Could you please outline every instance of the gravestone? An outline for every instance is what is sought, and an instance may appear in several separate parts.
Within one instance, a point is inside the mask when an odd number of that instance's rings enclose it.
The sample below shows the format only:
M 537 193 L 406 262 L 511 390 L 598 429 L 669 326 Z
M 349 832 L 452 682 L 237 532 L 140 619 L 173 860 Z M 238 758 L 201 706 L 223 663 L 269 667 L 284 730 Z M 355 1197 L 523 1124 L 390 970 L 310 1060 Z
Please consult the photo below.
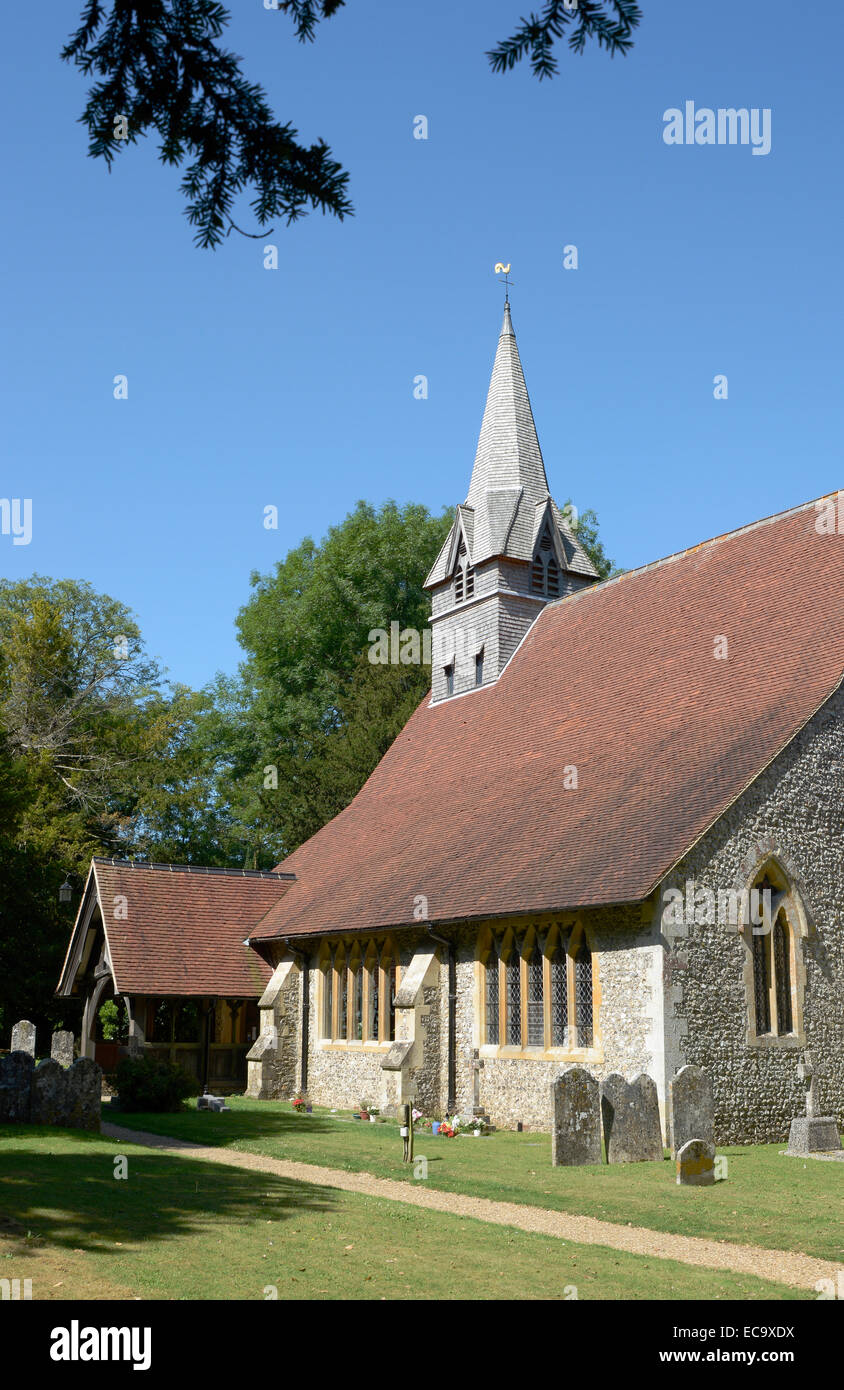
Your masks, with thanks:
M 680 1149 L 691 1139 L 714 1142 L 714 1104 L 711 1080 L 707 1072 L 695 1065 L 686 1065 L 679 1070 L 669 1083 L 669 1129 L 672 1157 L 676 1159 Z
M 51 1058 L 64 1067 L 70 1067 L 74 1060 L 74 1036 L 72 1032 L 65 1030 L 53 1032 L 51 1044 Z
M 34 1069 L 34 1059 L 29 1052 L 13 1051 L 0 1059 L 0 1121 L 12 1123 L 28 1123 L 30 1119 L 32 1076 Z
M 551 1087 L 552 1121 L 552 1166 L 576 1166 L 586 1164 L 600 1164 L 602 1160 L 600 1094 L 597 1080 L 584 1068 L 572 1067 L 554 1081 Z
M 612 1073 L 603 1082 L 601 1088 L 601 1107 L 607 1158 L 608 1163 L 619 1163 L 645 1161 L 661 1161 L 663 1157 L 663 1145 L 656 1085 L 650 1077 L 642 1073 L 629 1085 L 620 1074 Z
M 101 1115 L 102 1069 L 92 1058 L 78 1058 L 65 1074 L 68 1087 L 68 1115 L 66 1123 L 69 1127 L 99 1130 Z
M 28 1053 L 31 1057 L 35 1058 L 36 1034 L 36 1029 L 34 1024 L 27 1020 L 21 1020 L 12 1028 L 11 1052 L 18 1051 Z
M 715 1184 L 715 1146 L 710 1140 L 692 1139 L 682 1145 L 676 1156 L 676 1181 L 678 1185 L 703 1186 L 711 1186 Z
M 787 1153 L 798 1156 L 821 1152 L 841 1151 L 841 1145 L 837 1122 L 834 1117 L 817 1115 L 818 1104 L 816 1092 L 817 1076 L 810 1055 L 807 1051 L 797 1068 L 798 1079 L 808 1084 L 806 1094 L 806 1115 L 792 1120 L 790 1128 Z
M 71 1108 L 69 1092 L 69 1072 L 55 1059 L 45 1059 L 38 1063 L 33 1074 L 31 1100 L 31 1124 L 68 1127 Z

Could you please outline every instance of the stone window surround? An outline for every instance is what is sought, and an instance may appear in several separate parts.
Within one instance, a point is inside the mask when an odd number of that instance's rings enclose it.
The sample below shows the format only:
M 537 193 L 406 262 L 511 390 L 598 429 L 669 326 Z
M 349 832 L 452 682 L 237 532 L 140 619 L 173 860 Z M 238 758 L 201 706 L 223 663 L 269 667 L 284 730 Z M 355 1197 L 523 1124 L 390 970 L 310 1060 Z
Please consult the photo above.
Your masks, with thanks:
M 401 969 L 398 950 L 391 936 L 377 942 L 373 937 L 364 942 L 358 938 L 324 938 L 320 943 L 317 956 L 317 995 L 316 1004 L 317 1034 L 316 1043 L 321 1051 L 358 1052 L 374 1054 L 387 1052 L 395 1043 L 389 1035 L 389 969 L 394 964 L 396 971 L 396 994 L 400 986 Z M 338 1038 L 339 988 L 340 969 L 347 972 L 348 999 L 351 1000 L 351 972 L 358 963 L 362 971 L 362 1039 L 351 1037 L 353 1025 L 351 1006 L 347 1007 L 347 1037 Z M 378 1039 L 367 1037 L 370 993 L 374 983 L 379 991 L 379 1035 Z M 325 1019 L 327 975 L 329 967 L 333 972 L 331 1036 L 325 1034 Z M 339 970 L 332 960 L 342 948 L 343 963 Z
M 507 926 L 500 935 L 487 925 L 479 934 L 475 950 L 475 1001 L 474 1044 L 482 1058 L 600 1064 L 605 1060 L 601 1032 L 601 996 L 599 954 L 594 945 L 591 929 L 576 918 L 569 924 L 556 919 L 550 922 Z M 528 962 L 537 933 L 544 934 L 543 959 L 544 1046 L 516 1046 L 505 1043 L 491 1044 L 486 1042 L 486 962 L 492 940 L 495 936 L 499 954 L 499 1038 L 506 1038 L 506 968 L 503 960 L 516 933 L 521 936 L 521 1036 L 527 1038 Z M 567 952 L 569 963 L 567 971 L 568 1019 L 575 1019 L 575 981 L 574 958 L 584 939 L 591 955 L 592 975 L 592 1044 L 588 1047 L 552 1046 L 550 1042 L 551 1016 L 550 958 L 560 935 L 568 937 Z
M 746 1043 L 755 1050 L 779 1049 L 800 1051 L 806 1048 L 806 1038 L 803 1007 L 806 978 L 804 944 L 814 927 L 799 877 L 786 855 L 766 844 L 759 844 L 755 853 L 744 861 L 742 882 L 736 886 L 740 892 L 756 887 L 767 876 L 774 888 L 788 894 L 780 908 L 787 921 L 792 1013 L 792 1031 L 786 1034 L 758 1034 L 756 1030 L 755 989 L 752 924 L 741 928 L 740 933 L 745 948 L 743 972 L 746 1012 Z M 772 1021 L 776 1018 L 776 983 L 772 967 L 770 973 L 769 1008 Z M 770 933 L 766 941 L 766 951 L 773 950 Z

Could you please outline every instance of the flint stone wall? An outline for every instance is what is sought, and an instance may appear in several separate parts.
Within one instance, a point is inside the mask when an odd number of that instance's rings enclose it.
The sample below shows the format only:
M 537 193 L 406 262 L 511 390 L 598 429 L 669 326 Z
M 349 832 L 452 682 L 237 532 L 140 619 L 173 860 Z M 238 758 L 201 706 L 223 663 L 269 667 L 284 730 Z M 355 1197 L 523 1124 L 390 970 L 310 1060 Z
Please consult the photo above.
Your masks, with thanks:
M 46 1059 L 35 1065 L 29 1053 L 11 1052 L 0 1059 L 0 1121 L 100 1131 L 102 1068 L 91 1059 L 80 1058 L 67 1069 L 53 1059 Z
M 514 1129 L 519 1121 L 526 1130 L 551 1131 L 551 1087 L 563 1068 L 573 1064 L 584 1067 L 600 1081 L 614 1071 L 635 1075 L 644 1071 L 655 1079 L 663 1103 L 664 1069 L 662 1047 L 661 945 L 657 923 L 642 922 L 642 907 L 638 904 L 586 911 L 576 915 L 588 930 L 597 959 L 596 1019 L 599 1029 L 595 1047 L 577 1055 L 562 1053 L 552 1058 L 504 1055 L 506 1050 L 481 1045 L 480 1104 L 496 1127 Z M 457 980 L 457 1098 L 460 1111 L 472 1108 L 472 1068 L 463 1050 L 473 1037 L 476 982 L 475 951 L 477 928 L 461 931 L 458 949 Z
M 320 995 L 320 972 L 316 952 L 311 944 L 309 979 L 309 1009 L 307 1099 L 318 1105 L 341 1109 L 355 1108 L 364 1099 L 384 1112 L 399 1103 L 402 1078 L 418 1090 L 413 1104 L 428 1113 L 443 1108 L 440 1103 L 441 1050 L 446 1036 L 441 1016 L 440 972 L 435 970 L 436 983 L 422 985 L 417 1008 L 396 1009 L 396 1043 L 414 1042 L 414 1048 L 402 1050 L 409 1053 L 408 1065 L 397 1070 L 385 1068 L 382 1063 L 390 1057 L 391 1043 L 344 1044 L 321 1038 Z M 416 952 L 430 952 L 434 947 L 427 933 L 419 931 L 398 931 L 390 934 L 396 945 L 400 970 L 399 991 Z M 441 980 L 445 982 L 447 967 L 442 966 Z M 418 1037 L 406 1036 L 418 1029 Z
M 818 1112 L 832 1116 L 844 1127 L 844 799 L 841 792 L 841 770 L 844 765 L 844 692 L 833 695 L 793 741 L 679 864 L 668 882 L 682 890 L 687 878 L 716 890 L 737 887 L 765 855 L 775 852 L 798 889 L 815 927 L 798 946 L 798 972 L 804 976 L 804 1033 L 762 1045 L 748 1040 L 748 1000 L 744 973 L 747 948 L 742 938 L 717 925 L 692 925 L 683 936 L 666 927 L 664 962 L 667 1075 L 689 1062 L 704 1068 L 712 1079 L 715 1111 L 714 1138 L 719 1145 L 786 1141 L 792 1119 L 805 1113 L 805 1089 L 795 1074 L 801 1050 L 808 1047 L 818 1072 Z

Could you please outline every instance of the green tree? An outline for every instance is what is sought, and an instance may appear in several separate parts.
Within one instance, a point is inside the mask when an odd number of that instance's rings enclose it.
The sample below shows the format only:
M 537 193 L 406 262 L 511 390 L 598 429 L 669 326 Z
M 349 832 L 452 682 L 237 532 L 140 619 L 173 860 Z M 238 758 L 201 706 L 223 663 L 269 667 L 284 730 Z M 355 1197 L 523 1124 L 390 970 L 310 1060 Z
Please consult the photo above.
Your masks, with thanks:
M 209 740 L 229 754 L 220 761 L 219 795 L 229 810 L 229 834 L 242 846 L 252 837 L 250 864 L 265 866 L 298 846 L 351 801 L 430 687 L 430 667 L 372 665 L 366 657 L 370 632 L 393 623 L 422 632 L 430 623 L 430 600 L 422 584 L 451 527 L 453 510 L 432 516 L 423 506 L 387 503 L 379 509 L 361 501 L 339 526 L 332 527 L 320 545 L 307 537 L 269 576 L 252 575 L 253 596 L 238 617 L 239 637 L 248 654 L 239 683 L 220 682 L 214 717 L 207 722 Z M 599 539 L 597 516 L 591 509 L 580 514 L 575 530 L 602 578 L 614 571 Z
M 60 55 L 94 78 L 81 119 L 89 131 L 89 154 L 111 164 L 116 154 L 153 130 L 158 134 L 160 159 L 167 165 L 185 167 L 181 188 L 188 200 L 187 215 L 201 247 L 216 247 L 236 226 L 231 215 L 237 197 L 252 187 L 251 210 L 261 229 L 278 216 L 291 223 L 311 208 L 343 218 L 354 212 L 347 193 L 348 177 L 322 139 L 307 147 L 299 144 L 294 126 L 276 122 L 263 89 L 245 78 L 238 59 L 218 43 L 230 17 L 225 4 L 210 0 L 86 0 L 77 29 Z M 554 44 L 567 33 L 570 49 L 581 53 L 591 38 L 612 54 L 625 54 L 632 45 L 631 33 L 640 21 L 640 8 L 630 0 L 547 0 L 541 14 L 520 20 L 517 30 L 487 55 L 494 70 L 505 72 L 526 55 L 539 78 L 555 74 Z M 313 41 L 318 24 L 343 8 L 346 0 L 279 0 L 273 8 L 292 18 L 299 41 Z
M 68 874 L 78 895 L 93 854 L 130 854 L 162 834 L 155 824 L 155 789 L 185 722 L 200 699 L 183 689 L 169 690 L 157 665 L 146 657 L 137 625 L 127 607 L 80 582 L 34 576 L 29 580 L 0 582 L 0 976 L 0 998 L 4 1027 L 25 1015 L 41 1026 L 61 1020 L 67 1007 L 53 998 L 72 920 L 72 910 L 59 902 L 59 887 Z

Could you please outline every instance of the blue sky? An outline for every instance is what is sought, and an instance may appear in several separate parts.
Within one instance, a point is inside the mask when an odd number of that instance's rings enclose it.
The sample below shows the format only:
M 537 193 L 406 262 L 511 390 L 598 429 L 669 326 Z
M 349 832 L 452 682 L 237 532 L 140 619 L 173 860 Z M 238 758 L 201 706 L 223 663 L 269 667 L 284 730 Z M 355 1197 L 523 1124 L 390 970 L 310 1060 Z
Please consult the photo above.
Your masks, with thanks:
M 279 246 L 280 270 L 264 270 L 262 243 L 232 235 L 216 253 L 194 248 L 176 172 L 158 164 L 154 138 L 125 151 L 111 172 L 86 156 L 85 78 L 57 58 L 82 3 L 16 6 L 7 18 L 2 96 L 6 162 L 3 496 L 33 498 L 34 539 L 23 547 L 0 535 L 0 573 L 81 577 L 130 605 L 171 678 L 197 686 L 239 662 L 234 617 L 249 595 L 249 572 L 267 570 L 307 533 L 319 537 L 361 498 L 422 501 L 434 510 L 465 497 L 502 312 L 494 262 L 512 262 L 514 323 L 553 494 L 599 512 L 602 538 L 615 562 L 629 568 L 837 488 L 841 483 L 841 77 L 844 7 L 828 5 L 811 25 L 785 0 L 642 1 L 644 20 L 628 58 L 560 53 L 560 76 L 540 85 L 525 65 L 505 77 L 491 74 L 484 52 L 516 26 L 522 0 L 352 0 L 306 47 L 294 42 L 290 20 L 253 0 L 235 0 L 226 42 L 305 142 L 323 136 L 349 172 L 356 217 L 343 223 L 315 214 L 266 238 Z M 662 113 L 689 100 L 698 106 L 771 108 L 772 152 L 760 158 L 747 147 L 665 145 Z M 129 400 L 113 400 L 115 374 L 129 376 Z M 278 531 L 263 529 L 263 508 L 279 507 Z M 578 246 L 578 270 L 563 269 L 564 245 Z M 413 139 L 413 117 L 428 117 L 428 141 Z M 728 400 L 714 400 L 714 376 L 727 374 Z M 416 375 L 428 376 L 428 400 L 413 399 Z

